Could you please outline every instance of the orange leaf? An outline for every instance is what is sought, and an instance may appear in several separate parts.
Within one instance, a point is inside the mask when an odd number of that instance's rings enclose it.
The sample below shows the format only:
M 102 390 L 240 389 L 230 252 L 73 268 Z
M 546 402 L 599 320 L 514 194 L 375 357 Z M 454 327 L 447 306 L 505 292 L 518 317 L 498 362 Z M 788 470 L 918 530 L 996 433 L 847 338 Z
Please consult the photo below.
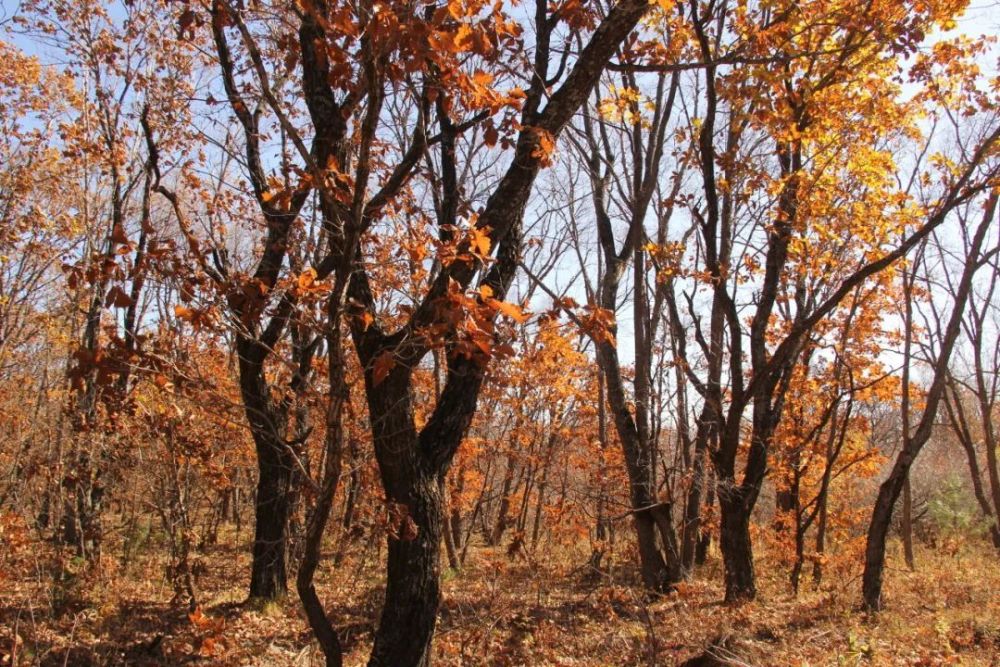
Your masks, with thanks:
M 484 229 L 477 227 L 473 227 L 470 231 L 471 238 L 470 243 L 472 247 L 472 251 L 476 254 L 482 257 L 488 256 L 491 248 L 491 240 L 488 234 Z
M 553 135 L 548 131 L 543 128 L 538 127 L 534 127 L 533 130 L 536 140 L 536 144 L 531 154 L 532 157 L 537 158 L 543 167 L 549 167 L 552 163 L 552 157 L 555 151 L 555 141 Z
M 497 301 L 493 304 L 500 313 L 512 319 L 519 324 L 525 323 L 528 319 L 528 315 L 517 305 L 512 303 L 500 301 Z
M 309 289 L 314 284 L 317 277 L 317 273 L 314 268 L 310 268 L 299 275 L 297 282 L 300 289 L 305 290 Z
M 372 372 L 373 382 L 373 386 L 377 386 L 382 383 L 396 364 L 393 353 L 387 350 L 379 355 L 374 362 Z

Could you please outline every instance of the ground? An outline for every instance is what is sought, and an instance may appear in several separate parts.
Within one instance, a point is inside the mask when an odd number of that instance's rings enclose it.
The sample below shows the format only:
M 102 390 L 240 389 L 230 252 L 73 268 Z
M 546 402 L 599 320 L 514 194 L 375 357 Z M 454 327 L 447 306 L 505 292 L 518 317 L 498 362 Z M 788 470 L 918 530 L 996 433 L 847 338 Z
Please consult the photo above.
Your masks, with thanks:
M 1000 569 L 995 554 L 981 545 L 965 545 L 949 554 L 919 549 L 917 571 L 901 569 L 901 558 L 892 553 L 886 580 L 887 610 L 874 618 L 858 612 L 859 578 L 849 570 L 833 572 L 817 590 L 810 582 L 796 598 L 789 591 L 787 569 L 766 553 L 758 558 L 759 599 L 739 606 L 723 605 L 717 554 L 677 593 L 649 600 L 634 585 L 634 573 L 623 565 L 599 577 L 582 569 L 577 554 L 562 552 L 510 559 L 504 549 L 471 548 L 464 570 L 444 572 L 444 598 L 433 650 L 434 665 L 676 665 L 700 656 L 693 664 L 776 665 L 1000 665 Z M 0 665 L 322 665 L 294 592 L 284 602 L 261 606 L 243 602 L 249 563 L 245 540 L 228 534 L 200 555 L 199 608 L 195 613 L 170 602 L 173 595 L 155 548 L 123 567 L 119 556 L 106 555 L 96 569 L 59 552 L 51 544 L 0 542 L 0 614 Z M 326 558 L 318 586 L 346 644 L 348 665 L 364 665 L 381 596 L 378 546 L 357 544 L 337 568 Z M 616 560 L 627 563 L 627 551 Z

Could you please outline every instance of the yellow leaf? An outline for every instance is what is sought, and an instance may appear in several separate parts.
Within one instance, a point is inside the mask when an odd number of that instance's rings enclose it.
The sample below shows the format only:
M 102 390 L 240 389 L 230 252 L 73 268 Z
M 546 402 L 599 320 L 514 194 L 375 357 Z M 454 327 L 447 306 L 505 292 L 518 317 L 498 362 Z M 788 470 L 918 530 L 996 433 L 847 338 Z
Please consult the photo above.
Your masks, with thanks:
M 495 306 L 500 313 L 512 319 L 519 324 L 525 323 L 528 319 L 528 315 L 517 305 L 512 303 L 500 301 L 496 301 Z
M 482 257 L 488 256 L 491 248 L 491 240 L 487 232 L 483 228 L 473 227 L 470 231 L 472 251 L 476 254 Z

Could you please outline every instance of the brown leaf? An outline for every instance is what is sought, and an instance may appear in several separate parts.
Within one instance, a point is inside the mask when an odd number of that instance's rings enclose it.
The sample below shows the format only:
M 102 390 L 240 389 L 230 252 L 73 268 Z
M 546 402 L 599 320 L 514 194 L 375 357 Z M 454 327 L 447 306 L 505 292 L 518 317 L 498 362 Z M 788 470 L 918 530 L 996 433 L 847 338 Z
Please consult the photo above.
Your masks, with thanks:
M 105 300 L 105 306 L 112 306 L 116 308 L 127 308 L 135 304 L 133 300 L 120 286 L 116 285 L 109 290 Z

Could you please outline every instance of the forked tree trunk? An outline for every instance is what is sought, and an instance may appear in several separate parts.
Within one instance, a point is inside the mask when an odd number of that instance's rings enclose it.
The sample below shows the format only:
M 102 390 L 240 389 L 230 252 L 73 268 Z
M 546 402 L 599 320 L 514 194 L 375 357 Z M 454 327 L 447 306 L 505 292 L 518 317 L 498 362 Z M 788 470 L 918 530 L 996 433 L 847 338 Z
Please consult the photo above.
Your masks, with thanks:
M 542 163 L 537 151 L 542 137 L 556 139 L 597 83 L 604 66 L 650 8 L 646 0 L 621 0 L 610 9 L 559 86 L 548 92 L 549 39 L 554 25 L 547 18 L 537 23 L 535 69 L 522 110 L 522 125 L 529 129 L 519 134 L 512 162 L 489 197 L 477 220 L 477 228 L 488 230 L 496 259 L 488 268 L 462 262 L 444 268 L 399 335 L 386 335 L 376 322 L 360 327 L 360 319 L 351 320 L 355 346 L 365 371 L 365 386 L 374 447 L 387 503 L 396 528 L 388 536 L 387 581 L 384 604 L 369 666 L 374 667 L 422 667 L 430 663 L 431 642 L 440 600 L 439 580 L 442 503 L 438 490 L 438 477 L 446 472 L 474 416 L 489 357 L 449 354 L 447 379 L 432 413 L 418 433 L 415 423 L 411 374 L 432 347 L 417 334 L 429 324 L 448 323 L 436 313 L 451 284 L 469 288 L 479 273 L 478 285 L 489 287 L 496 299 L 504 300 L 521 260 L 524 210 Z M 459 206 L 454 145 L 456 131 L 440 96 L 436 104 L 442 128 L 441 153 L 442 193 L 438 216 L 442 224 L 455 225 Z M 352 274 L 351 297 L 372 315 L 376 306 L 363 265 Z M 455 336 L 445 335 L 448 346 L 459 342 Z M 384 374 L 386 359 L 392 364 Z M 544 17 L 545 3 L 538 5 Z
M 666 564 L 657 542 L 656 523 L 649 509 L 635 512 L 633 519 L 636 532 L 640 563 L 640 572 L 644 586 L 651 591 L 662 592 L 666 591 L 671 583 Z
M 439 577 L 443 519 L 443 506 L 438 479 L 444 467 L 435 466 L 425 457 L 413 419 L 412 390 L 409 374 L 405 369 L 392 373 L 375 387 L 369 380 L 368 401 L 376 454 L 385 494 L 390 522 L 385 597 L 368 667 L 417 667 L 429 664 L 431 643 L 440 599 Z
M 598 359 L 606 382 L 608 400 L 622 447 L 629 484 L 631 506 L 639 554 L 641 575 L 644 586 L 653 592 L 665 592 L 681 579 L 680 559 L 672 519 L 655 497 L 654 476 L 652 465 L 651 443 L 645 440 L 637 427 L 638 422 L 632 415 L 627 404 L 616 352 L 609 342 L 598 344 Z M 664 543 L 662 551 L 657 538 L 658 530 Z

